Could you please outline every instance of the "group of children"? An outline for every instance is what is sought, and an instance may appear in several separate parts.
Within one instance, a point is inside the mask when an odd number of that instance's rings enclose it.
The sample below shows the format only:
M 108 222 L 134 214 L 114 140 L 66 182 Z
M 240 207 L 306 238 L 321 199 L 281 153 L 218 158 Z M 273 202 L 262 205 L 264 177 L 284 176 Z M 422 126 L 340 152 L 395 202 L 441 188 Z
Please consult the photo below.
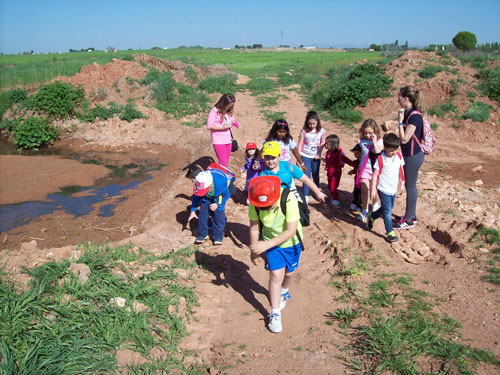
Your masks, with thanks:
M 334 134 L 326 136 L 317 112 L 311 111 L 306 114 L 306 119 L 297 144 L 292 138 L 288 124 L 285 120 L 277 120 L 269 132 L 265 142 L 273 141 L 278 143 L 281 149 L 280 160 L 292 164 L 291 154 L 295 156 L 297 163 L 310 178 L 319 186 L 320 160 L 324 161 L 332 206 L 340 206 L 340 199 L 338 190 L 343 168 L 346 164 L 354 168 L 348 173 L 354 177 L 353 199 L 350 205 L 351 211 L 360 212 L 357 219 L 367 224 L 370 230 L 373 226 L 373 221 L 382 215 L 382 210 L 392 209 L 394 204 L 393 199 L 387 200 L 387 194 L 395 198 L 399 180 L 404 180 L 403 166 L 405 162 L 398 150 L 400 145 L 398 135 L 389 133 L 380 139 L 380 129 L 375 120 L 369 119 L 363 122 L 359 130 L 359 142 L 349 151 L 353 152 L 354 159 L 347 157 L 340 146 L 340 138 Z M 264 168 L 261 154 L 255 142 L 248 142 L 245 151 L 246 157 L 241 172 L 246 172 L 246 183 L 244 191 L 248 192 L 249 184 Z M 397 241 L 397 237 L 394 233 L 392 224 L 386 219 L 387 212 L 384 216 L 384 221 L 386 228 L 387 240 L 391 242 Z M 307 203 L 309 200 L 309 187 L 304 185 L 303 190 Z M 323 160 L 322 155 L 323 147 L 327 150 Z
M 326 196 L 319 190 L 319 174 L 321 161 L 324 160 L 332 206 L 340 206 L 340 199 L 338 190 L 344 164 L 350 165 L 354 169 L 348 173 L 354 175 L 353 200 L 349 207 L 354 211 L 361 211 L 358 217 L 371 230 L 376 219 L 383 216 L 388 242 L 397 241 L 392 224 L 392 210 L 400 181 L 404 181 L 403 165 L 404 161 L 399 151 L 400 141 L 396 134 L 388 133 L 381 139 L 377 123 L 373 120 L 366 120 L 359 129 L 360 141 L 351 150 L 354 154 L 354 161 L 347 157 L 340 146 L 339 137 L 334 134 L 327 136 L 317 113 L 311 110 L 307 115 L 297 144 L 291 136 L 288 124 L 285 120 L 277 120 L 273 125 L 260 151 L 255 141 L 247 143 L 245 151 L 246 157 L 241 172 L 246 172 L 245 190 L 249 207 L 251 260 L 254 264 L 265 254 L 266 268 L 270 271 L 269 294 L 271 305 L 268 327 L 271 332 L 282 332 L 281 313 L 290 297 L 289 286 L 293 271 L 298 267 L 302 248 L 302 229 L 298 194 L 282 193 L 288 189 L 295 192 L 294 178 L 303 182 L 304 201 L 309 202 L 309 188 L 321 202 Z M 208 170 L 199 173 L 195 178 L 191 211 L 188 221 L 198 217 L 198 233 L 195 244 L 202 244 L 208 237 L 208 228 L 212 227 L 215 246 L 222 244 L 223 232 L 226 221 L 225 204 L 231 194 L 226 176 L 218 170 Z M 295 156 L 298 166 L 292 164 L 291 154 Z M 324 159 L 321 154 L 324 147 L 327 151 Z M 199 218 L 195 213 L 200 205 Z

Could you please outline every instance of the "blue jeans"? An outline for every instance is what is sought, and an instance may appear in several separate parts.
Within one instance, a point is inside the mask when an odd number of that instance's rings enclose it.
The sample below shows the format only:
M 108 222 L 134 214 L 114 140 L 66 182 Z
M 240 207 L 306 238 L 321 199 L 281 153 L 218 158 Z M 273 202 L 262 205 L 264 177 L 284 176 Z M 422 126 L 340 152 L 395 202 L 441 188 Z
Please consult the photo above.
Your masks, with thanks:
M 312 178 L 313 182 L 319 187 L 320 180 L 319 179 L 320 164 L 321 160 L 319 159 L 310 158 L 303 156 L 302 155 L 302 159 L 306 167 L 306 174 L 310 179 L 312 175 Z M 310 190 L 308 186 L 304 184 L 303 187 L 303 191 L 305 196 L 309 196 L 309 192 Z
M 376 211 L 371 214 L 372 219 L 376 219 L 383 216 L 386 233 L 393 232 L 392 217 L 392 211 L 394 206 L 396 195 L 388 195 L 378 190 L 378 194 L 381 202 L 381 207 Z
M 208 221 L 210 216 L 210 212 L 212 212 L 212 219 L 213 241 L 222 241 L 226 222 L 225 210 L 220 211 L 218 208 L 216 211 L 212 211 L 208 208 L 212 202 L 208 200 L 202 200 L 198 217 L 198 223 L 197 238 L 202 239 L 208 235 Z

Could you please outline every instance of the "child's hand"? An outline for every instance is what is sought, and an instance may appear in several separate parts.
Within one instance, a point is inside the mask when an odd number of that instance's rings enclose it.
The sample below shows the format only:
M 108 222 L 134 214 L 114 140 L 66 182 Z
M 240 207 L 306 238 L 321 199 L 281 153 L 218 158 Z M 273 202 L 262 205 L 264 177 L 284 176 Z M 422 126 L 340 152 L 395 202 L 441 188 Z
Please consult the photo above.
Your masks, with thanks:
M 258 241 L 257 243 L 253 244 L 250 245 L 250 249 L 253 255 L 255 256 L 259 256 L 267 250 L 267 246 L 265 242 L 266 241 Z
M 191 212 L 188 218 L 187 222 L 189 223 L 192 219 L 197 218 L 199 217 L 197 216 L 195 211 L 191 211 Z
M 260 165 L 259 161 L 255 161 L 252 167 L 254 170 L 258 170 L 260 169 Z
M 258 265 L 259 261 L 259 259 L 262 259 L 261 255 L 257 254 L 253 252 L 251 252 L 250 255 L 251 262 L 255 265 Z
M 209 207 L 211 211 L 213 211 L 217 210 L 218 206 L 217 203 L 211 203 Z
M 371 201 L 374 202 L 377 200 L 377 190 L 376 192 L 375 188 L 373 192 L 371 192 L 370 197 Z

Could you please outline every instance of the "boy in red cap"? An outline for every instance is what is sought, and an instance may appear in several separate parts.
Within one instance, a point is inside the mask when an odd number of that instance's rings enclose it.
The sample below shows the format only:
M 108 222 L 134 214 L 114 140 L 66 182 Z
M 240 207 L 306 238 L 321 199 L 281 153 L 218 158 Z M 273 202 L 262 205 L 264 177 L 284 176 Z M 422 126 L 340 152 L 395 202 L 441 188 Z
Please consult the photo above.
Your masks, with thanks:
M 260 158 L 256 143 L 252 142 L 247 142 L 245 150 L 245 164 L 242 166 L 241 171 L 242 173 L 246 171 L 246 184 L 243 192 L 248 192 L 249 184 L 250 180 L 257 176 L 261 170 L 259 161 L 259 157 Z M 248 198 L 246 204 L 249 204 Z
M 188 223 L 194 218 L 198 217 L 198 224 L 197 237 L 195 241 L 197 245 L 203 243 L 208 237 L 208 222 L 211 210 L 212 214 L 213 245 L 222 245 L 224 230 L 226 222 L 225 209 L 225 205 L 230 196 L 226 175 L 223 172 L 216 169 L 211 169 L 199 173 L 195 178 L 190 215 L 188 219 Z M 200 206 L 199 216 L 196 215 L 196 209 Z
M 253 178 L 250 182 L 248 197 L 250 202 L 249 208 L 251 261 L 255 264 L 258 258 L 265 253 L 267 262 L 266 267 L 270 272 L 269 283 L 269 291 L 271 307 L 271 312 L 269 319 L 268 327 L 271 332 L 277 333 L 282 331 L 281 312 L 290 296 L 288 290 L 293 272 L 299 265 L 300 256 L 302 249 L 297 233 L 303 238 L 297 199 L 293 193 L 287 195 L 285 215 L 281 206 L 281 179 L 276 176 L 261 176 Z M 262 222 L 262 240 L 259 240 L 259 222 Z

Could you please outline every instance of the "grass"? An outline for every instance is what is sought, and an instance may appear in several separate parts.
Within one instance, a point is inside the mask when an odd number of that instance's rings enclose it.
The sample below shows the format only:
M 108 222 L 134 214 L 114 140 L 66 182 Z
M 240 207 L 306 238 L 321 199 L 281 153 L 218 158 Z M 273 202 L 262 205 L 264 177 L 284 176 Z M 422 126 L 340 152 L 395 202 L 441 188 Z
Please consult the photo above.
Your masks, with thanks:
M 267 123 L 268 122 L 271 126 L 276 120 L 285 118 L 285 116 L 286 112 L 273 111 L 269 110 L 261 110 L 261 112 L 260 112 Z
M 34 374 L 42 373 L 55 374 L 110 373 L 117 371 L 116 349 L 130 349 L 139 353 L 147 360 L 146 364 L 129 366 L 130 373 L 168 373 L 175 371 L 197 374 L 206 373 L 206 370 L 186 365 L 178 348 L 179 342 L 186 334 L 185 320 L 197 300 L 192 289 L 179 281 L 175 269 L 182 266 L 191 269 L 195 267 L 192 248 L 187 248 L 158 257 L 132 245 L 111 248 L 107 246 L 86 245 L 83 254 L 76 262 L 90 266 L 91 273 L 88 283 L 81 284 L 77 276 L 69 271 L 70 261 L 50 262 L 24 271 L 32 278 L 26 291 L 18 290 L 5 273 L 0 274 L 0 345 L 1 358 L 0 367 L 6 374 Z M 139 277 L 133 276 L 132 268 L 142 264 L 152 271 Z M 125 308 L 119 308 L 110 303 L 111 298 L 124 297 L 126 302 Z M 164 349 L 165 356 L 153 358 L 149 355 L 154 347 Z M 137 301 L 147 306 L 147 310 L 135 312 L 134 305 Z M 186 300 L 187 312 L 178 311 L 181 298 Z M 120 275 L 115 273 L 118 268 L 122 271 Z
M 478 101 L 472 103 L 468 110 L 463 114 L 462 119 L 470 119 L 475 122 L 484 122 L 489 119 L 491 106 L 489 104 L 482 102 Z
M 441 118 L 445 117 L 448 113 L 452 113 L 456 116 L 458 116 L 458 107 L 451 102 L 447 103 L 444 103 L 440 105 L 433 107 L 429 109 L 429 115 L 434 115 Z
M 70 76 L 79 72 L 82 66 L 89 65 L 95 62 L 101 65 L 111 62 L 113 58 L 130 60 L 133 54 L 146 54 L 169 60 L 179 60 L 189 64 L 202 65 L 220 64 L 232 71 L 252 77 L 276 75 L 280 72 L 284 72 L 293 69 L 295 73 L 311 70 L 318 71 L 326 71 L 327 67 L 347 65 L 365 59 L 369 62 L 376 62 L 382 60 L 378 52 L 345 52 L 313 51 L 305 53 L 278 51 L 254 51 L 250 52 L 235 50 L 183 48 L 165 50 L 142 50 L 120 51 L 113 53 L 106 53 L 101 51 L 35 55 L 14 55 L 0 56 L 0 74 L 3 88 L 13 88 L 27 85 L 38 86 L 58 76 Z M 191 81 L 196 81 L 197 77 L 191 71 L 188 77 Z
M 356 293 L 352 293 L 349 286 L 349 279 L 354 276 L 349 272 L 340 272 L 336 275 L 344 278 L 343 288 L 339 288 L 339 281 L 331 282 L 343 295 L 350 295 L 348 306 L 325 314 L 328 319 L 325 323 L 330 326 L 336 321 L 346 337 L 350 342 L 343 349 L 344 353 L 343 358 L 347 366 L 356 373 L 406 374 L 410 375 L 438 373 L 473 375 L 479 363 L 485 363 L 500 369 L 500 361 L 493 353 L 464 344 L 457 340 L 460 336 L 460 323 L 448 316 L 437 314 L 434 310 L 438 300 L 426 292 L 413 287 L 414 281 L 408 275 L 371 273 L 370 276 L 375 276 L 376 280 L 367 285 L 357 284 Z M 354 310 L 351 305 L 358 306 Z M 491 235 L 497 236 L 498 232 Z
M 500 231 L 493 229 L 483 228 L 473 237 L 480 237 L 485 240 L 489 244 L 494 246 L 491 252 L 493 254 L 491 258 L 488 263 L 489 267 L 486 268 L 487 274 L 482 276 L 482 279 L 491 283 L 495 284 L 500 285 Z

